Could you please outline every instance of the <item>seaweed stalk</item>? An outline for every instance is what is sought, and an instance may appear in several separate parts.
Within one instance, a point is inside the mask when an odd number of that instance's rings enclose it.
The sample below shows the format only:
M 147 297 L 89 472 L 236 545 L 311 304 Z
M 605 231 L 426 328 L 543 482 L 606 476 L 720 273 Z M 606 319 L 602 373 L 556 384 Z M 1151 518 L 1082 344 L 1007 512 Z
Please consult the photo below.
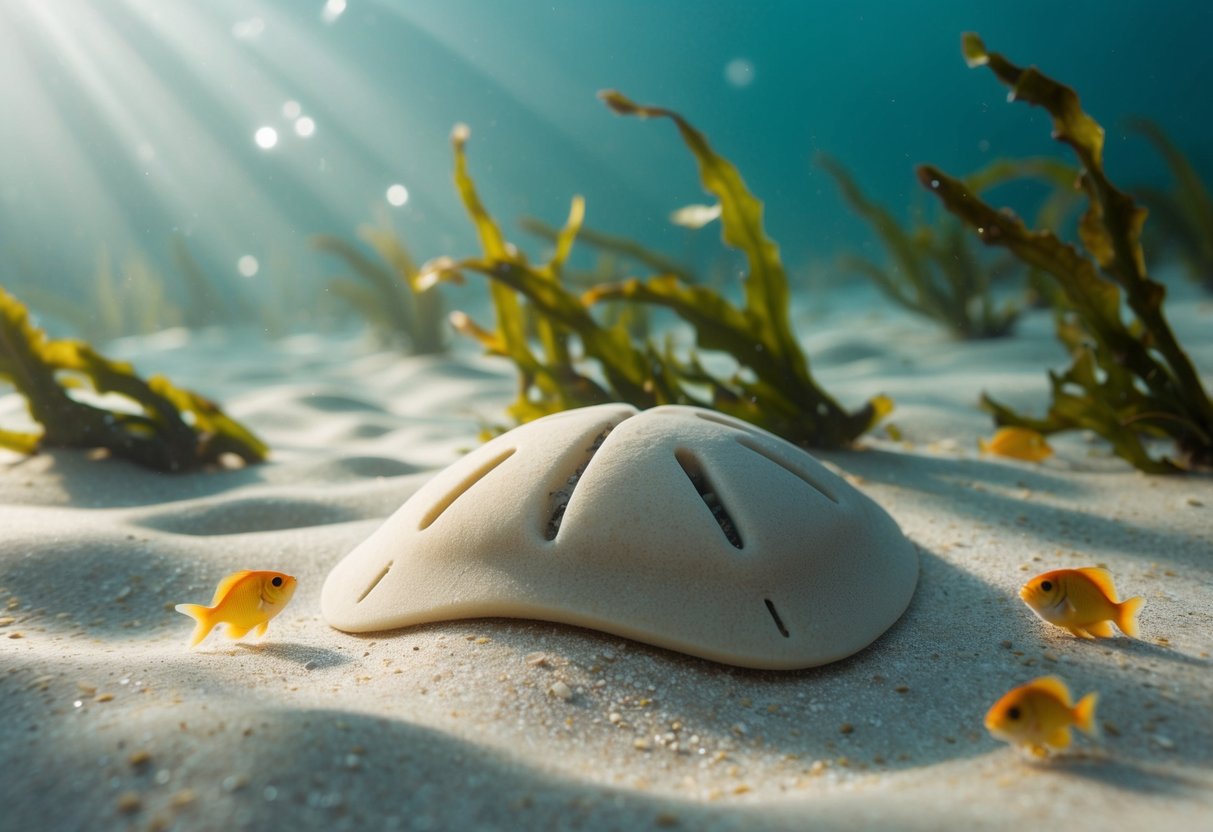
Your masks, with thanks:
M 642 408 L 668 403 L 709 404 L 806 446 L 845 447 L 892 409 L 890 400 L 878 396 L 855 412 L 848 412 L 816 384 L 789 323 L 787 282 L 775 243 L 766 237 L 761 220 L 762 204 L 749 193 L 735 168 L 712 150 L 703 136 L 673 111 L 638 106 L 614 91 L 601 96 L 616 112 L 647 117 L 666 117 L 674 121 L 699 164 L 701 182 L 721 203 L 722 231 L 725 243 L 746 253 L 749 265 L 741 308 L 708 287 L 691 284 L 672 273 L 596 286 L 578 297 L 563 286 L 561 271 L 583 222 L 584 206 L 580 197 L 574 198 L 567 224 L 556 236 L 555 254 L 549 263 L 533 267 L 516 247 L 508 243 L 481 201 L 468 170 L 465 148 L 469 130 L 460 124 L 452 134 L 457 188 L 480 237 L 484 256 L 457 261 L 442 257 L 423 268 L 429 280 L 441 280 L 465 270 L 489 277 L 497 321 L 494 331 L 478 326 L 462 313 L 454 317 L 455 328 L 479 340 L 488 351 L 512 359 L 520 373 L 520 392 L 510 414 L 522 421 L 554 411 L 602 401 L 623 400 Z M 707 371 L 694 350 L 685 358 L 677 357 L 669 339 L 661 350 L 646 337 L 633 342 L 625 316 L 606 326 L 591 313 L 603 301 L 663 305 L 692 325 L 698 349 L 727 353 L 738 365 L 733 375 L 721 378 Z M 539 351 L 531 349 L 526 323 L 528 311 L 533 313 Z M 587 359 L 598 365 L 594 378 L 581 372 L 577 366 Z
M 788 283 L 776 243 L 766 236 L 762 221 L 763 204 L 750 193 L 736 167 L 714 151 L 704 136 L 678 113 L 664 108 L 639 105 L 613 89 L 598 95 L 616 114 L 646 118 L 663 118 L 672 121 L 697 162 L 701 185 L 719 201 L 722 241 L 745 254 L 749 268 L 743 280 L 744 306 L 738 308 L 710 288 L 688 285 L 671 274 L 590 290 L 588 301 L 622 297 L 669 308 L 695 327 L 698 347 L 729 353 L 746 372 L 714 385 L 714 407 L 763 426 L 795 442 L 815 447 L 843 447 L 873 426 L 893 408 L 890 399 L 877 397 L 850 413 L 820 387 L 810 374 L 809 363 L 790 326 Z
M 329 235 L 318 235 L 312 238 L 312 247 L 341 259 L 361 281 L 340 277 L 329 282 L 328 289 L 363 316 L 386 341 L 406 343 L 412 355 L 440 354 L 446 350 L 446 332 L 441 293 L 435 287 L 419 284 L 419 271 L 399 235 L 389 228 L 366 225 L 359 229 L 358 235 L 378 256 L 379 262 L 367 256 L 358 246 L 341 238 Z
M 943 224 L 938 230 L 922 224 L 910 230 L 904 229 L 887 210 L 869 200 L 849 173 L 836 160 L 822 156 L 818 162 L 836 181 L 850 206 L 871 225 L 883 242 L 893 262 L 892 269 L 885 269 L 861 257 L 846 257 L 843 263 L 869 277 L 885 295 L 906 309 L 942 324 L 953 337 L 964 340 L 1000 337 L 1011 333 L 1020 311 L 1011 304 L 998 305 L 991 292 L 992 274 L 977 261 L 967 243 L 954 225 Z
M 1007 248 L 1023 261 L 1053 276 L 1064 293 L 1070 312 L 1058 318 L 1058 337 L 1071 351 L 1073 363 L 1064 374 L 1050 374 L 1053 398 L 1047 418 L 1031 420 L 983 396 L 998 424 L 1025 425 L 1046 433 L 1087 427 L 1110 441 L 1116 453 L 1144 471 L 1159 473 L 1213 465 L 1213 405 L 1196 370 L 1168 324 L 1162 308 L 1166 289 L 1148 276 L 1140 240 L 1146 212 L 1109 180 L 1102 165 L 1103 128 L 1081 108 L 1076 92 L 1033 68 L 1021 69 L 997 53 L 987 52 L 979 37 L 966 33 L 962 49 L 970 66 L 986 66 L 1011 89 L 1010 98 L 1043 107 L 1053 116 L 1053 137 L 1071 147 L 1081 166 L 1080 184 L 1089 204 L 1079 223 L 1079 234 L 1086 256 L 1048 230 L 1031 231 L 1017 217 L 989 206 L 963 183 L 926 164 L 918 169 L 919 180 L 988 244 Z M 1176 445 L 1174 457 L 1153 457 L 1142 436 L 1168 438 Z M 1135 320 L 1127 325 L 1122 318 L 1122 295 Z
M 0 379 L 12 384 L 27 402 L 32 418 L 43 427 L 40 434 L 0 431 L 0 446 L 28 454 L 42 447 L 103 448 L 146 467 L 166 472 L 180 472 L 222 464 L 226 455 L 236 455 L 246 464 L 265 460 L 268 446 L 205 397 L 175 386 L 162 376 L 140 379 L 129 364 L 106 359 L 81 340 L 51 340 L 31 323 L 26 307 L 0 287 Z M 100 394 L 117 393 L 136 411 L 103 409 L 75 399 L 68 390 L 85 386 Z

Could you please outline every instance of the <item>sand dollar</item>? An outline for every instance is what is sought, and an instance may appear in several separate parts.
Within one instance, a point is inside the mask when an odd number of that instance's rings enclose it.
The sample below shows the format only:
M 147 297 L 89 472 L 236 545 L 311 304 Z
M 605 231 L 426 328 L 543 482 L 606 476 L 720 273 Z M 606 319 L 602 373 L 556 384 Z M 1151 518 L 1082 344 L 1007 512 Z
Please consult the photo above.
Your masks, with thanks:
M 380 631 L 443 620 L 497 616 L 541 619 L 592 628 L 725 663 L 758 668 L 802 668 L 841 659 L 867 646 L 897 620 L 909 603 L 918 579 L 916 548 L 880 507 L 800 448 L 742 421 L 696 407 L 664 406 L 641 412 L 626 404 L 608 404 L 556 414 L 519 427 L 489 442 L 438 474 L 332 570 L 322 590 L 322 612 L 332 626 L 350 632 Z

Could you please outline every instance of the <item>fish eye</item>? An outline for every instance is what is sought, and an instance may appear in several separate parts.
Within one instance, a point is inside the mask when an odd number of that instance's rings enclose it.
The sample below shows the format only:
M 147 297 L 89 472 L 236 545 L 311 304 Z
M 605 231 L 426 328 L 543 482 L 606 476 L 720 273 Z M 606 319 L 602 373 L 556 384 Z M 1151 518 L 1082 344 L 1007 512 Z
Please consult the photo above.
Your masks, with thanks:
M 1046 580 L 1041 583 L 1041 589 L 1046 592 L 1051 591 L 1053 586 L 1051 581 Z
M 1008 718 L 1014 721 L 1019 719 L 1021 715 L 1021 711 L 1017 706 L 1013 706 L 1007 710 L 1006 714 Z
M 283 581 L 280 576 L 275 576 L 271 582 L 273 586 L 278 587 L 282 585 Z

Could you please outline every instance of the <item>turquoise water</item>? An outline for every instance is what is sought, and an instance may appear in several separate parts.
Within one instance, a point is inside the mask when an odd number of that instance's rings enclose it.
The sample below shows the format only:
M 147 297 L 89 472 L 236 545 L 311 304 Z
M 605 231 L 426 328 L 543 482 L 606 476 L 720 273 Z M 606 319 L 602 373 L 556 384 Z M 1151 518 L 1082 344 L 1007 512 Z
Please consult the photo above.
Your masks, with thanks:
M 183 241 L 197 266 L 226 296 L 280 304 L 284 286 L 297 293 L 281 317 L 305 327 L 307 298 L 343 267 L 308 244 L 315 233 L 352 238 L 363 222 L 390 222 L 419 258 L 475 253 L 475 238 L 451 184 L 450 130 L 459 121 L 471 126 L 470 163 L 486 201 L 514 239 L 539 255 L 545 246 L 515 226 L 524 215 L 559 224 L 574 193 L 587 197 L 589 226 L 635 239 L 702 266 L 720 261 L 717 225 L 695 232 L 669 224 L 671 210 L 704 201 L 691 160 L 670 124 L 613 117 L 594 96 L 600 89 L 616 87 L 638 101 L 675 108 L 703 130 L 767 204 L 767 223 L 792 270 L 832 268 L 839 251 L 859 249 L 880 260 L 875 238 L 813 161 L 818 152 L 838 157 L 871 196 L 902 217 L 930 204 L 913 177 L 913 165 L 926 161 L 963 175 L 998 157 L 1066 153 L 1049 140 L 1046 115 L 1007 100 L 989 71 L 966 69 L 959 50 L 960 33 L 971 29 L 1018 64 L 1033 63 L 1080 91 L 1086 108 L 1108 128 L 1107 166 L 1119 184 L 1167 184 L 1166 170 L 1146 141 L 1123 130 L 1127 116 L 1146 116 L 1160 123 L 1206 177 L 1213 181 L 1213 117 L 1206 102 L 1213 77 L 1213 3 L 1189 0 L 1156 3 L 786 2 L 537 2 L 533 0 L 255 0 L 0 0 L 0 283 L 16 291 L 46 290 L 84 301 L 106 278 L 129 293 L 160 292 L 182 304 L 191 302 L 172 248 Z

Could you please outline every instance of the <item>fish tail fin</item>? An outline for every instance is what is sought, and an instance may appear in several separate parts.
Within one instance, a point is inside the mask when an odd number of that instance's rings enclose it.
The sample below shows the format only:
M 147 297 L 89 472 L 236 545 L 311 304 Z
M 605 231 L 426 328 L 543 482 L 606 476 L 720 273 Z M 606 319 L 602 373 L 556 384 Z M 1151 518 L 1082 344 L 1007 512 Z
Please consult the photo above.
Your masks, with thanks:
M 1095 719 L 1095 712 L 1099 697 L 1097 692 L 1092 692 L 1081 698 L 1074 708 L 1074 716 L 1076 726 L 1090 736 L 1098 736 L 1098 729 Z
M 1138 615 L 1145 602 L 1144 597 L 1138 596 L 1117 604 L 1117 617 L 1116 624 L 1125 635 L 1136 638 L 1139 634 Z
M 175 606 L 175 610 L 194 619 L 197 623 L 191 637 L 189 647 L 193 647 L 200 643 L 209 633 L 215 624 L 210 617 L 211 609 L 205 606 L 196 604 L 179 604 Z

